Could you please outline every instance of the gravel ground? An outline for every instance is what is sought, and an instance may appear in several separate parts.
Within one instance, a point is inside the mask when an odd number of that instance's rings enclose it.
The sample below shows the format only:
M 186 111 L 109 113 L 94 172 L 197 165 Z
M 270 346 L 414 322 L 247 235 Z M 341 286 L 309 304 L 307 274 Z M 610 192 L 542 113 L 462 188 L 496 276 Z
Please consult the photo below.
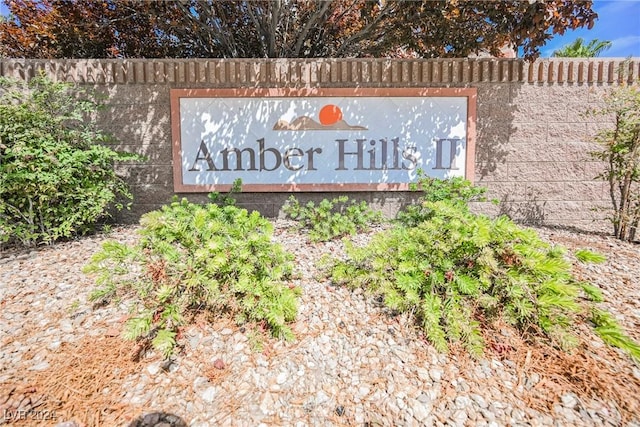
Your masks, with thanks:
M 323 254 L 341 255 L 343 248 L 342 242 L 311 244 L 286 221 L 277 220 L 274 239 L 295 255 L 298 277 L 293 283 L 303 288 L 298 319 L 293 327 L 297 340 L 290 343 L 271 340 L 221 319 L 210 322 L 200 321 L 185 330 L 181 338 L 182 351 L 168 362 L 150 352 L 126 376 L 103 386 L 102 394 L 121 402 L 119 416 L 114 408 L 106 408 L 97 422 L 37 401 L 38 386 L 29 388 L 34 378 L 52 378 L 77 369 L 79 376 L 84 366 L 64 365 L 74 348 L 98 355 L 102 344 L 112 345 L 115 356 L 102 362 L 120 371 L 116 346 L 127 311 L 127 303 L 94 308 L 87 300 L 94 283 L 80 271 L 106 238 L 133 243 L 136 227 L 115 227 L 109 236 L 95 236 L 32 250 L 11 250 L 0 254 L 0 424 L 79 426 L 84 423 L 97 425 L 166 426 L 352 425 L 501 426 L 640 425 L 640 414 L 635 413 L 623 420 L 614 403 L 595 396 L 589 398 L 568 392 L 559 395 L 557 401 L 544 408 L 535 404 L 538 393 L 545 393 L 539 374 L 524 374 L 517 361 L 491 353 L 477 362 L 456 351 L 449 355 L 437 353 L 415 329 L 407 316 L 389 316 L 374 298 L 318 280 L 317 262 Z M 609 237 L 552 229 L 538 229 L 545 239 L 571 248 L 590 248 L 606 254 L 609 260 L 601 265 L 577 265 L 575 274 L 601 288 L 607 300 L 605 305 L 640 342 L 640 245 L 625 244 Z M 625 356 L 612 351 L 614 369 L 640 378 L 640 370 Z M 370 236 L 363 234 L 354 239 L 364 243 Z M 626 397 L 636 401 L 640 392 Z M 593 346 L 603 347 L 594 337 Z

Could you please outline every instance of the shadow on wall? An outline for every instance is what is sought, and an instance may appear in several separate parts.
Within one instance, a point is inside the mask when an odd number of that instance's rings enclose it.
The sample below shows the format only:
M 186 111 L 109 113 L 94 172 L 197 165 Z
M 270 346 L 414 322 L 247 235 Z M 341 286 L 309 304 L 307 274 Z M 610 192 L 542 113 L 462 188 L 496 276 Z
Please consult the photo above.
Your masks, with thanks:
M 141 214 L 157 208 L 170 201 L 173 194 L 170 112 L 169 84 L 124 84 L 94 86 L 95 92 L 106 97 L 105 106 L 96 118 L 97 126 L 115 137 L 115 149 L 140 154 L 148 159 L 143 162 L 124 162 L 116 165 L 116 172 L 129 183 L 134 198 L 132 210 L 124 210 L 114 214 L 114 221 L 128 223 L 137 222 Z
M 408 182 L 415 177 L 417 168 L 422 168 L 432 174 L 442 177 L 465 171 L 462 164 L 464 128 L 466 120 L 466 102 L 460 96 L 444 100 L 438 94 L 414 91 L 410 93 L 372 99 L 376 94 L 362 92 L 362 97 L 347 93 L 321 93 L 314 87 L 303 90 L 308 97 L 297 99 L 280 96 L 258 99 L 252 96 L 242 99 L 235 98 L 181 99 L 181 106 L 186 113 L 181 120 L 186 158 L 182 160 L 182 174 L 186 185 L 203 185 L 208 184 L 229 185 L 234 179 L 242 179 L 244 184 L 263 184 L 297 183 L 307 191 L 311 185 L 345 185 L 366 183 L 371 185 Z M 389 199 L 398 199 L 397 193 L 354 193 L 349 191 L 350 197 L 371 202 L 372 196 L 384 211 L 391 204 Z M 281 209 L 274 199 L 284 200 L 278 195 L 262 195 L 266 202 L 261 211 L 271 217 Z M 335 107 L 340 114 L 338 123 L 321 126 L 322 112 L 328 107 Z M 296 150 L 300 153 L 291 168 L 285 154 Z M 296 193 L 303 203 L 312 195 Z M 336 193 L 325 193 L 324 197 L 331 197 Z M 253 203 L 261 203 L 257 195 Z M 265 163 L 276 166 L 264 168 Z
M 539 226 L 544 225 L 546 216 L 545 210 L 546 202 L 538 200 L 539 196 L 538 194 L 529 193 L 530 195 L 527 201 L 523 202 L 513 202 L 510 196 L 506 195 L 499 205 L 499 214 L 504 215 L 521 224 L 535 226 Z
M 570 225 L 585 232 L 603 229 L 607 224 L 604 214 L 593 214 L 592 209 L 608 202 L 605 187 L 595 177 L 601 170 L 601 164 L 593 160 L 588 153 L 595 148 L 591 140 L 594 129 L 608 125 L 606 116 L 593 121 L 587 120 L 582 113 L 589 108 L 598 107 L 602 101 L 599 90 L 589 84 L 575 83 L 555 83 L 531 84 L 524 82 L 512 82 L 510 86 L 510 98 L 504 104 L 492 99 L 488 110 L 479 111 L 479 142 L 477 183 L 489 187 L 488 198 L 497 198 L 501 202 L 495 213 L 505 215 L 522 224 L 535 226 Z M 492 96 L 492 91 L 499 89 L 499 85 L 493 85 L 487 88 L 486 96 Z
M 487 185 L 507 180 L 506 160 L 509 153 L 509 141 L 514 129 L 513 124 L 516 108 L 511 102 L 511 94 L 512 86 L 518 83 L 506 84 L 478 84 L 477 122 L 476 137 L 475 180 L 478 184 Z
M 97 125 L 114 136 L 117 142 L 116 149 L 144 155 L 148 161 L 140 163 L 124 163 L 117 165 L 117 172 L 129 182 L 134 198 L 133 210 L 117 212 L 114 216 L 115 222 L 137 222 L 141 214 L 156 209 L 170 201 L 174 194 L 173 186 L 170 89 L 184 85 L 163 83 L 151 84 L 124 84 L 115 85 L 96 85 L 95 90 L 107 98 L 106 108 L 101 111 L 97 120 Z M 532 224 L 542 224 L 546 218 L 544 198 L 539 195 L 513 195 L 514 184 L 508 172 L 508 162 L 516 112 L 516 107 L 511 101 L 511 91 L 517 91 L 519 83 L 477 83 L 476 150 L 474 183 L 488 187 L 488 198 L 501 200 L 499 211 L 490 203 L 482 204 L 480 211 L 492 214 L 505 214 L 517 220 Z M 421 194 L 413 192 L 383 191 L 379 192 L 348 192 L 348 197 L 359 201 L 364 200 L 374 208 L 382 210 L 387 217 L 394 217 L 399 210 L 416 201 Z M 282 216 L 282 208 L 291 193 L 241 193 L 234 196 L 239 206 L 252 210 L 257 210 L 267 217 Z M 295 196 L 303 203 L 335 197 L 337 193 L 296 192 Z M 179 194 L 195 202 L 204 203 L 208 201 L 206 193 Z M 423 120 L 439 122 L 438 118 L 424 115 Z M 203 87 L 201 84 L 188 84 L 189 88 Z M 364 121 L 364 117 L 352 117 L 357 122 Z M 264 83 L 255 82 L 254 87 L 264 86 Z M 427 174 L 434 165 L 427 165 Z
M 592 207 L 608 202 L 607 193 L 594 183 L 594 176 L 603 169 L 590 160 L 578 158 L 591 150 L 587 142 L 596 129 L 605 125 L 610 118 L 586 121 L 580 114 L 588 107 L 598 108 L 602 103 L 602 96 L 618 78 L 612 75 L 614 62 L 582 63 L 554 59 L 537 62 L 537 78 L 529 67 L 528 79 L 523 61 L 505 62 L 490 60 L 454 60 L 450 63 L 441 61 L 397 61 L 367 60 L 350 62 L 347 67 L 334 60 L 320 61 L 319 65 L 308 61 L 219 61 L 186 63 L 133 61 L 124 65 L 81 61 L 70 61 L 53 64 L 46 70 L 79 82 L 96 81 L 101 83 L 84 83 L 106 96 L 106 108 L 100 112 L 96 120 L 99 127 L 114 135 L 118 142 L 115 148 L 141 154 L 148 158 L 147 163 L 119 164 L 117 170 L 130 184 L 135 198 L 133 210 L 116 213 L 115 220 L 121 222 L 136 222 L 141 214 L 169 202 L 174 194 L 173 185 L 170 96 L 170 88 L 237 88 L 248 89 L 260 87 L 333 88 L 356 86 L 360 88 L 458 88 L 477 87 L 476 151 L 474 183 L 488 188 L 487 198 L 500 200 L 505 206 L 499 207 L 487 203 L 479 207 L 480 212 L 496 215 L 503 213 L 523 221 L 585 224 L 593 220 L 605 220 L 590 213 Z M 390 216 L 420 195 L 393 191 L 347 193 L 353 198 L 367 201 Z M 258 210 L 268 216 L 277 216 L 288 197 L 287 193 L 245 193 L 236 196 L 239 206 Z M 418 108 L 414 113 L 414 121 L 430 122 L 445 134 L 452 126 L 441 115 Z M 37 64 L 11 60 L 2 64 L 2 70 L 16 75 L 29 74 Z M 337 193 L 295 193 L 301 202 L 333 197 Z M 355 107 L 344 116 L 350 124 L 368 125 Z M 393 108 L 387 115 L 374 121 L 376 126 L 392 122 Z M 205 194 L 188 194 L 192 201 L 206 201 Z M 576 69 L 582 75 L 589 68 L 587 81 L 576 80 Z M 122 81 L 122 69 L 125 83 L 104 83 L 105 79 Z M 428 173 L 433 164 L 423 167 Z M 464 77 L 464 68 L 470 72 Z
M 142 163 L 124 163 L 117 165 L 117 172 L 130 184 L 134 199 L 133 210 L 116 213 L 114 219 L 118 222 L 136 222 L 142 213 L 155 209 L 170 201 L 174 194 L 173 189 L 170 88 L 185 87 L 185 84 L 125 84 L 98 86 L 94 89 L 107 97 L 106 107 L 97 118 L 97 125 L 114 136 L 117 142 L 116 149 L 143 155 L 149 160 Z M 364 200 L 388 216 L 393 218 L 399 209 L 417 200 L 418 193 L 390 191 L 386 192 L 348 192 L 349 197 L 355 200 Z M 239 206 L 258 211 L 269 217 L 276 217 L 282 214 L 281 209 L 291 193 L 241 193 L 234 196 Z M 428 122 L 440 134 L 447 136 L 452 133 L 459 118 L 449 118 L 416 108 L 411 119 Z M 335 197 L 337 193 L 296 192 L 295 196 L 303 203 Z M 196 202 L 207 202 L 206 194 L 178 194 Z M 366 122 L 366 117 L 353 114 L 350 120 Z M 230 115 L 220 122 L 223 125 L 238 118 Z M 224 135 L 225 139 L 233 143 L 234 135 Z M 203 87 L 203 84 L 188 84 L 189 88 Z M 265 82 L 255 82 L 254 87 L 264 86 Z M 243 121 L 254 117 L 245 115 Z M 424 169 L 432 169 L 434 165 L 430 164 Z
M 511 144 L 512 135 L 514 134 L 517 109 L 512 100 L 512 91 L 516 91 L 518 83 L 478 83 L 476 146 L 475 171 L 474 185 L 487 187 L 487 202 L 475 202 L 473 207 L 476 212 L 488 214 L 492 216 L 505 215 L 514 218 L 517 213 L 510 205 L 510 201 L 513 197 L 513 184 L 510 180 L 508 165 L 509 156 L 512 151 Z M 497 200 L 501 203 L 496 206 L 490 200 Z M 524 206 L 519 209 L 529 209 Z M 544 216 L 543 212 L 538 214 Z
M 535 85 L 514 81 L 490 82 L 485 80 L 471 84 L 431 83 L 429 87 L 476 87 L 478 91 L 477 105 L 475 168 L 474 183 L 488 188 L 487 199 L 498 199 L 504 206 L 497 207 L 489 203 L 483 204 L 479 211 L 493 215 L 506 214 L 517 220 L 539 224 L 544 223 L 564 200 L 573 201 L 568 187 L 548 189 L 546 172 L 537 166 L 564 160 L 565 153 L 556 141 L 547 141 L 547 130 L 553 125 L 558 129 L 570 130 L 575 123 L 567 123 L 568 109 L 562 98 L 563 90 L 581 90 L 575 87 L 555 87 Z M 107 108 L 100 113 L 97 124 L 115 136 L 118 142 L 117 148 L 147 156 L 148 162 L 118 165 L 118 171 L 130 183 L 134 197 L 134 210 L 117 213 L 115 220 L 121 222 L 136 222 L 142 213 L 155 209 L 170 201 L 173 195 L 173 185 L 170 96 L 170 88 L 232 87 L 237 85 L 226 82 L 218 84 L 198 83 L 127 83 L 115 85 L 97 85 L 96 89 L 108 97 Z M 420 193 L 385 191 L 381 192 L 347 192 L 352 199 L 366 201 L 392 218 L 398 210 L 415 201 Z M 235 196 L 239 206 L 258 211 L 269 217 L 281 216 L 281 208 L 289 197 L 289 193 L 243 193 Z M 570 177 L 554 177 L 554 182 L 564 182 L 565 178 L 579 184 L 589 179 L 584 167 L 574 159 Z M 445 133 L 451 125 L 439 119 L 437 115 L 415 110 L 415 120 L 424 120 L 432 123 Z M 296 192 L 295 196 L 302 202 L 335 197 L 336 193 Z M 269 82 L 263 78 L 245 84 L 244 89 L 269 86 Z M 183 194 L 195 202 L 207 202 L 206 194 Z M 354 109 L 349 120 L 359 124 L 366 123 L 366 117 L 359 117 Z M 570 150 L 580 150 L 581 139 L 574 135 Z M 326 88 L 344 86 L 344 83 L 326 81 L 322 86 Z M 559 105 L 564 112 L 564 117 L 555 117 Z M 381 87 L 369 82 L 358 87 Z M 580 214 L 565 207 L 567 215 Z M 532 186 L 540 192 L 533 194 L 527 193 Z M 544 104 L 545 96 L 557 98 Z M 551 191 L 564 192 L 561 196 L 557 194 L 551 195 Z M 433 164 L 424 167 L 428 173 Z M 584 198 L 576 204 L 592 200 Z
M 475 172 L 473 177 L 467 177 L 476 185 L 488 187 L 488 199 L 498 199 L 501 203 L 508 202 L 511 186 L 509 182 L 507 163 L 510 150 L 510 139 L 514 129 L 513 125 L 516 115 L 516 107 L 511 101 L 511 92 L 518 83 L 479 83 L 471 85 L 477 89 L 475 158 L 467 161 L 475 161 Z M 381 209 L 387 217 L 394 217 L 397 212 L 416 202 L 420 196 L 421 192 L 394 192 L 389 191 L 355 195 L 358 200 L 366 200 L 375 208 Z M 493 203 L 474 203 L 479 212 L 496 215 L 501 214 L 518 214 L 502 207 L 499 213 Z M 456 85 L 447 84 L 435 85 L 431 87 L 456 87 Z M 429 169 L 434 165 L 430 165 L 424 170 L 429 175 Z M 531 201 L 535 206 L 539 206 L 536 201 Z M 544 220 L 544 211 L 539 213 Z M 469 85 L 461 85 L 458 87 L 469 87 Z

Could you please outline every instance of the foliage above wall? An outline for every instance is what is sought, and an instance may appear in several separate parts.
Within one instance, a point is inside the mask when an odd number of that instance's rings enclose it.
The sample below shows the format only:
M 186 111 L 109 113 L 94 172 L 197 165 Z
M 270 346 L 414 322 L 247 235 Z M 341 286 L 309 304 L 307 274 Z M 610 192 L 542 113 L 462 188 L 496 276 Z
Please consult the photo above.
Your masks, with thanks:
M 611 48 L 613 42 L 609 41 L 603 41 L 598 39 L 594 39 L 587 43 L 586 44 L 583 38 L 577 38 L 574 42 L 565 46 L 560 49 L 553 52 L 553 57 L 571 57 L 576 58 L 597 57 L 603 52 Z
M 526 58 L 533 59 L 539 55 L 539 48 L 555 34 L 563 34 L 566 30 L 592 26 L 597 17 L 591 1 L 571 2 L 563 0 L 542 1 L 513 0 L 496 2 L 459 0 L 374 2 L 366 0 L 303 1 L 287 0 L 246 2 L 242 1 L 188 0 L 165 2 L 143 2 L 135 0 L 78 0 L 59 2 L 48 0 L 6 0 L 11 13 L 10 19 L 0 24 L 0 56 L 38 58 L 187 57 L 382 57 L 464 57 L 483 50 L 500 57 L 500 49 L 506 46 L 521 48 Z

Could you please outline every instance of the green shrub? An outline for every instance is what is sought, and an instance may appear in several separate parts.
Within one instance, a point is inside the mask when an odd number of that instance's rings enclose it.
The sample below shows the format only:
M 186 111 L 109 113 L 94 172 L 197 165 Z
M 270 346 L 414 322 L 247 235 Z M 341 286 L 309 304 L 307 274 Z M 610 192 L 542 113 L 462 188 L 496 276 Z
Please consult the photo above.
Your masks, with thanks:
M 628 241 L 634 241 L 640 221 L 640 84 L 617 87 L 604 97 L 604 109 L 587 111 L 588 115 L 610 115 L 614 117 L 612 128 L 599 131 L 595 137 L 595 141 L 600 144 L 600 149 L 591 153 L 592 157 L 602 162 L 605 170 L 595 178 L 607 181 L 609 188 L 609 194 L 613 211 L 610 218 L 614 228 L 614 234 L 616 238 Z
M 123 208 L 122 201 L 132 197 L 125 183 L 115 175 L 113 166 L 116 161 L 140 160 L 139 156 L 117 152 L 102 144 L 110 141 L 109 137 L 86 122 L 85 117 L 98 109 L 94 102 L 80 98 L 86 94 L 65 83 L 55 83 L 40 75 L 27 83 L 0 78 L 0 242 L 16 241 L 26 245 L 42 242 L 48 243 L 60 238 L 84 233 L 92 229 L 97 221 L 107 216 L 110 207 Z
M 153 346 L 167 356 L 173 352 L 177 328 L 189 321 L 192 315 L 203 310 L 213 313 L 235 316 L 237 322 L 264 322 L 277 337 L 292 338 L 292 333 L 286 323 L 296 318 L 299 289 L 287 286 L 283 283 L 292 273 L 292 257 L 271 241 L 272 224 L 255 212 L 249 213 L 232 205 L 220 206 L 215 204 L 195 205 L 184 199 L 142 216 L 141 242 L 133 247 L 113 242 L 106 242 L 101 251 L 94 255 L 84 272 L 97 274 L 96 282 L 98 286 L 91 296 L 93 301 L 110 300 L 124 293 L 134 293 L 138 301 L 136 313 L 127 323 L 125 337 L 131 339 L 141 338 L 152 340 Z
M 463 203 L 445 201 L 427 201 L 421 205 L 423 221 L 413 226 L 399 226 L 375 236 L 369 245 L 362 248 L 348 247 L 348 260 L 335 262 L 330 275 L 334 282 L 354 287 L 362 287 L 373 293 L 382 295 L 387 306 L 394 310 L 415 313 L 428 339 L 441 351 L 446 351 L 450 343 L 461 342 L 472 355 L 479 356 L 483 350 L 483 328 L 499 318 L 521 330 L 530 333 L 539 331 L 558 345 L 565 348 L 574 345 L 577 339 L 571 332 L 571 326 L 588 307 L 589 302 L 582 298 L 582 286 L 573 279 L 570 272 L 571 266 L 564 256 L 564 250 L 550 245 L 541 240 L 534 230 L 521 228 L 504 216 L 493 220 L 485 216 L 472 214 Z
M 331 240 L 335 238 L 365 230 L 372 224 L 382 222 L 382 214 L 369 208 L 365 201 L 358 203 L 345 195 L 331 200 L 325 199 L 316 205 L 312 200 L 304 206 L 300 205 L 299 201 L 292 195 L 282 209 L 292 219 L 299 221 L 302 226 L 308 228 L 310 240 L 315 242 Z
M 418 177 L 417 181 L 410 184 L 410 190 L 424 192 L 420 198 L 418 204 L 411 205 L 398 213 L 398 220 L 402 223 L 409 226 L 414 226 L 421 222 L 430 215 L 430 210 L 424 206 L 426 202 L 446 201 L 461 207 L 466 207 L 470 201 L 485 201 L 484 195 L 486 188 L 473 186 L 471 182 L 461 177 L 455 177 L 443 180 L 426 176 L 422 170 L 418 170 Z

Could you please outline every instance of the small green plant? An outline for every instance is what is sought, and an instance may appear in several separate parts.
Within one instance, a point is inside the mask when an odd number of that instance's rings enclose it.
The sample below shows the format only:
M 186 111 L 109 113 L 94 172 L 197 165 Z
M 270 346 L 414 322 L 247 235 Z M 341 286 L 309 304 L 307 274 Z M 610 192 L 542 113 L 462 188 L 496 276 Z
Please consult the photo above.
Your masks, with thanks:
M 484 195 L 486 188 L 473 186 L 471 182 L 461 177 L 455 177 L 447 179 L 439 179 L 426 176 L 422 170 L 417 170 L 417 181 L 410 183 L 410 190 L 424 192 L 420 198 L 418 204 L 411 205 L 398 213 L 398 220 L 405 225 L 412 226 L 421 222 L 430 215 L 430 211 L 425 207 L 425 203 L 429 202 L 446 201 L 461 207 L 467 206 L 469 202 L 476 201 L 485 201 Z
M 102 227 L 101 225 L 100 230 L 103 234 L 107 236 L 111 234 L 113 230 L 111 224 L 102 224 Z
M 588 299 L 594 302 L 603 302 L 604 298 L 601 290 L 597 287 L 589 283 L 581 282 L 580 285 L 581 288 Z
M 483 329 L 489 327 L 494 320 L 500 319 L 529 334 L 539 332 L 558 346 L 568 348 L 576 344 L 577 338 L 572 332 L 572 326 L 591 305 L 587 299 L 580 299 L 581 291 L 588 295 L 592 288 L 582 286 L 571 276 L 571 265 L 565 257 L 565 249 L 543 242 L 533 230 L 520 227 L 504 216 L 494 219 L 471 213 L 464 204 L 446 201 L 426 201 L 421 205 L 423 221 L 413 226 L 401 225 L 376 235 L 368 246 L 360 248 L 347 245 L 348 259 L 336 261 L 330 273 L 334 283 L 364 288 L 370 293 L 382 295 L 387 306 L 396 311 L 414 313 L 429 340 L 439 351 L 446 351 L 451 343 L 460 343 L 475 357 L 483 353 Z
M 331 240 L 345 235 L 354 234 L 382 221 L 382 214 L 369 208 L 365 201 L 358 203 L 344 195 L 331 200 L 325 199 L 316 205 L 312 200 L 304 206 L 292 195 L 283 207 L 283 211 L 291 218 L 298 221 L 304 227 L 309 228 L 309 239 L 314 242 Z
M 284 252 L 280 246 L 271 242 L 272 224 L 256 212 L 249 213 L 232 205 L 221 206 L 210 204 L 204 206 L 190 203 L 184 199 L 142 216 L 140 243 L 132 247 L 115 242 L 105 242 L 101 251 L 94 255 L 84 272 L 96 275 L 97 288 L 89 297 L 94 301 L 104 300 L 109 301 L 121 294 L 133 294 L 137 300 L 136 313 L 126 324 L 125 338 L 151 340 L 154 347 L 168 357 L 174 350 L 178 328 L 189 321 L 196 312 L 206 310 L 212 313 L 232 316 L 239 322 L 262 322 L 275 336 L 290 339 L 294 336 L 287 324 L 296 317 L 299 288 L 284 284 L 292 272 L 292 256 Z
M 74 314 L 78 309 L 80 305 L 80 301 L 77 299 L 72 302 L 68 309 L 69 314 Z
M 609 194 L 613 210 L 611 221 L 613 225 L 615 237 L 622 240 L 631 241 L 635 240 L 637 229 L 640 222 L 640 85 L 630 85 L 616 88 L 604 99 L 605 107 L 596 111 L 591 110 L 586 114 L 595 115 L 613 115 L 615 119 L 613 128 L 600 131 L 595 137 L 595 141 L 600 144 L 600 150 L 591 153 L 594 158 L 603 162 L 605 166 L 603 172 L 596 177 L 609 183 Z
M 257 329 L 252 329 L 247 332 L 247 337 L 250 349 L 254 352 L 258 353 L 263 351 L 265 347 L 264 344 L 264 338 L 265 340 L 264 334 Z
M 218 192 L 213 192 L 208 195 L 210 202 L 215 204 L 222 205 L 236 205 L 236 200 L 233 196 L 234 194 L 238 194 L 242 192 L 242 180 L 238 177 L 232 184 L 231 188 L 229 192 L 225 194 Z
M 602 254 L 592 251 L 585 249 L 580 249 L 574 252 L 574 256 L 581 262 L 586 263 L 593 263 L 598 264 L 606 262 L 607 258 Z
M 611 314 L 600 309 L 594 308 L 591 316 L 591 320 L 595 325 L 595 331 L 605 343 L 623 350 L 632 356 L 635 360 L 640 362 L 640 345 L 627 336 L 616 320 L 615 320 Z
M 0 242 L 16 242 L 26 245 L 42 242 L 49 243 L 61 238 L 91 231 L 98 220 L 108 217 L 110 208 L 123 209 L 123 202 L 132 197 L 125 182 L 116 175 L 114 169 L 115 162 L 141 160 L 140 156 L 115 151 L 107 146 L 111 138 L 93 126 L 86 118 L 97 111 L 98 104 L 85 98 L 91 95 L 67 83 L 56 83 L 41 75 L 25 83 L 0 77 Z

